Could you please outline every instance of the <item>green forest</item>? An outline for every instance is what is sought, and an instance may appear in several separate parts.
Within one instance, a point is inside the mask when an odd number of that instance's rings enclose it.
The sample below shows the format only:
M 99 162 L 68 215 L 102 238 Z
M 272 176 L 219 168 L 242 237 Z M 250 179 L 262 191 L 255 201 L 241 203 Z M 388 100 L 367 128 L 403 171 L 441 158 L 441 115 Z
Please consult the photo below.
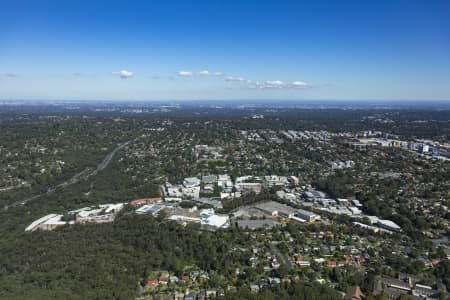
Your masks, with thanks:
M 200 232 L 196 226 L 188 226 L 184 228 L 175 223 L 155 219 L 150 216 L 142 216 L 123 214 L 114 223 L 99 225 L 77 225 L 70 227 L 64 227 L 51 232 L 42 232 L 24 233 L 10 239 L 2 239 L 0 246 L 1 255 L 0 292 L 0 299 L 133 299 L 139 286 L 151 271 L 162 269 L 182 275 L 184 266 L 189 265 L 197 266 L 201 269 L 216 274 L 211 280 L 206 283 L 204 287 L 223 287 L 221 277 L 229 272 L 238 263 L 247 264 L 246 256 L 236 257 L 229 249 L 230 241 L 246 238 L 238 231 L 212 233 L 208 232 Z M 287 299 L 293 297 L 297 299 L 341 299 L 334 290 L 321 285 L 296 283 L 291 285 L 284 285 L 272 290 L 268 290 L 260 295 L 252 295 L 243 282 L 238 290 L 226 296 L 227 299 L 271 299 L 275 298 Z

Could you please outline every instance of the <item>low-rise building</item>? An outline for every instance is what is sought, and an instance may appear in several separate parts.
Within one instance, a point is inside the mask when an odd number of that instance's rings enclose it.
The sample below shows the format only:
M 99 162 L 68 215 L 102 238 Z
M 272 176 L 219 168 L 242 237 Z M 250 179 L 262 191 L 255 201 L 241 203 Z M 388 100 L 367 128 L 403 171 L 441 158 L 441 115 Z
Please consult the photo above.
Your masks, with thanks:
M 218 178 L 217 183 L 219 187 L 223 188 L 226 183 L 230 181 L 231 181 L 231 177 L 230 176 L 226 174 L 221 174 L 223 175 L 219 175 Z
M 183 187 L 182 189 L 182 193 L 183 197 L 187 198 L 198 199 L 200 196 L 200 186 L 194 186 L 192 187 Z
M 156 216 L 163 208 L 163 206 L 161 205 L 155 204 L 151 204 L 149 205 L 145 205 L 136 210 L 136 213 L 139 214 L 151 214 L 154 216 Z
M 188 177 L 190 178 L 185 178 L 183 182 L 183 186 L 187 188 L 190 188 L 199 186 L 201 184 L 201 180 L 199 178 L 195 177 Z
M 292 218 L 295 214 L 297 211 L 296 209 L 281 203 L 273 201 L 269 201 L 265 202 L 261 202 L 253 206 L 256 208 L 271 216 L 280 216 L 286 218 Z
M 80 224 L 93 223 L 101 223 L 112 222 L 115 218 L 116 213 L 120 211 L 125 206 L 122 202 L 117 204 L 108 204 L 100 205 L 97 207 L 90 207 L 84 208 L 78 211 L 75 216 L 75 222 Z
M 194 201 L 199 203 L 208 205 L 212 206 L 217 209 L 218 208 L 223 208 L 222 202 L 218 200 L 206 198 L 197 198 L 199 199 L 194 199 Z
M 239 228 L 244 229 L 248 229 L 252 230 L 266 228 L 271 228 L 280 226 L 280 223 L 274 221 L 269 219 L 261 219 L 257 220 L 237 220 L 235 225 Z
M 201 223 L 202 225 L 206 225 L 218 228 L 227 228 L 229 225 L 229 220 L 228 216 L 223 216 L 215 214 L 213 209 L 204 209 L 200 211 L 200 215 Z
M 206 175 L 202 176 L 202 182 L 205 184 L 215 184 L 217 181 L 218 177 L 215 175 Z
M 292 219 L 297 220 L 303 222 L 312 223 L 316 221 L 320 220 L 320 216 L 312 212 L 300 209 L 299 208 L 292 218 Z
M 396 232 L 401 232 L 401 227 L 399 226 L 395 223 L 389 220 L 380 220 L 382 219 L 378 220 L 377 225 L 381 228 L 391 231 Z
M 130 202 L 129 204 L 133 206 L 138 206 L 146 204 L 158 203 L 162 202 L 162 198 L 158 197 L 156 198 L 147 198 L 137 199 Z
M 55 228 L 69 223 L 61 220 L 62 216 L 64 215 L 53 214 L 49 214 L 35 221 L 28 226 L 25 230 L 26 231 L 34 231 L 38 229 L 45 230 L 51 230 L 55 229 Z
M 57 214 L 50 214 L 43 217 L 31 223 L 24 231 L 34 231 L 38 229 L 45 230 L 52 230 L 60 226 L 67 224 L 72 224 L 76 223 L 80 224 L 93 223 L 100 223 L 111 222 L 115 219 L 116 213 L 120 211 L 124 207 L 124 203 L 120 203 L 116 204 L 103 204 L 96 207 L 86 207 L 68 212 L 68 214 L 74 216 L 75 221 L 63 221 L 63 215 Z
M 286 176 L 283 176 L 272 175 L 268 176 L 264 176 L 264 184 L 268 187 L 279 186 L 283 186 L 289 183 L 289 182 Z
M 257 194 L 261 193 L 262 189 L 262 184 L 260 183 L 240 182 L 242 183 L 236 183 L 235 186 L 238 192 L 239 191 L 244 193 L 247 192 L 253 192 Z

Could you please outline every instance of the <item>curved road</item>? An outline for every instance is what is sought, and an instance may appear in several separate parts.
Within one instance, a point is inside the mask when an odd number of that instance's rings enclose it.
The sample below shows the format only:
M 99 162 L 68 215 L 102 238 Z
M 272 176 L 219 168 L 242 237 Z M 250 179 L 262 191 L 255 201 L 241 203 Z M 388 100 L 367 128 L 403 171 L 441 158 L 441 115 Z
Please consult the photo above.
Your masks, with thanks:
M 23 205 L 40 197 L 46 195 L 53 193 L 57 188 L 64 188 L 68 186 L 72 185 L 82 180 L 88 179 L 89 177 L 97 175 L 98 172 L 105 169 L 109 164 L 116 153 L 118 151 L 130 144 L 131 140 L 121 144 L 109 153 L 95 169 L 87 168 L 80 172 L 76 174 L 71 178 L 64 182 L 49 188 L 47 192 L 28 197 L 28 198 L 15 202 L 3 208 L 6 210 L 10 207 L 14 207 L 19 205 Z

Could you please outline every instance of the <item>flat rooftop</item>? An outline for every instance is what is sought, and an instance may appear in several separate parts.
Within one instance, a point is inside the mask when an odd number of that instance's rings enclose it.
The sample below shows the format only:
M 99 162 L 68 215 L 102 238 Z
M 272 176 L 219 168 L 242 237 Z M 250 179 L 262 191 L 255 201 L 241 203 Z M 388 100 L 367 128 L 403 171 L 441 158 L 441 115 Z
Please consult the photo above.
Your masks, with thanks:
M 287 214 L 294 214 L 299 210 L 284 204 L 278 203 L 280 202 L 270 201 L 266 201 L 268 202 L 263 202 L 257 203 L 257 204 L 253 206 L 261 210 L 268 211 L 272 213 L 276 211 L 281 212 Z
M 262 219 L 260 220 L 237 220 L 236 223 L 239 228 L 247 228 L 251 229 L 264 228 L 270 228 L 281 225 L 279 223 L 269 219 Z

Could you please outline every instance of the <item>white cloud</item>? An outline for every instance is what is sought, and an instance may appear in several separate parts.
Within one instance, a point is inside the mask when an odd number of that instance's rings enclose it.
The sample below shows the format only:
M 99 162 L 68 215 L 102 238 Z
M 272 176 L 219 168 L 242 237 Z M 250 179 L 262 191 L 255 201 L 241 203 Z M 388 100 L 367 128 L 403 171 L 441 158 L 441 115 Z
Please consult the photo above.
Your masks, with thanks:
M 257 81 L 248 80 L 247 83 L 249 84 L 249 88 L 253 89 L 257 89 L 264 88 L 265 84 L 263 82 Z
M 268 80 L 270 81 L 265 81 L 264 86 L 266 88 L 281 88 L 285 87 L 285 85 L 283 81 L 277 80 Z
M 240 82 L 245 81 L 245 79 L 241 77 L 237 77 L 229 76 L 224 79 L 227 81 L 235 81 Z
M 133 72 L 126 70 L 120 70 L 122 71 L 118 71 L 112 72 L 113 75 L 117 75 L 121 77 L 119 78 L 124 78 L 124 79 L 133 77 L 134 76 Z
M 207 70 L 203 70 L 197 73 L 202 76 L 221 76 L 224 74 L 221 72 L 211 72 Z
M 180 71 L 179 70 L 178 75 L 181 76 L 189 77 L 193 75 L 193 73 L 189 71 Z
M 309 87 L 310 85 L 308 83 L 300 81 L 293 81 L 291 84 L 292 87 L 299 88 Z
M 278 89 L 299 88 L 307 88 L 312 87 L 311 85 L 305 82 L 299 81 L 294 81 L 290 83 L 286 83 L 280 80 L 270 80 L 262 82 L 261 81 L 257 81 L 247 80 L 248 87 L 252 89 Z

